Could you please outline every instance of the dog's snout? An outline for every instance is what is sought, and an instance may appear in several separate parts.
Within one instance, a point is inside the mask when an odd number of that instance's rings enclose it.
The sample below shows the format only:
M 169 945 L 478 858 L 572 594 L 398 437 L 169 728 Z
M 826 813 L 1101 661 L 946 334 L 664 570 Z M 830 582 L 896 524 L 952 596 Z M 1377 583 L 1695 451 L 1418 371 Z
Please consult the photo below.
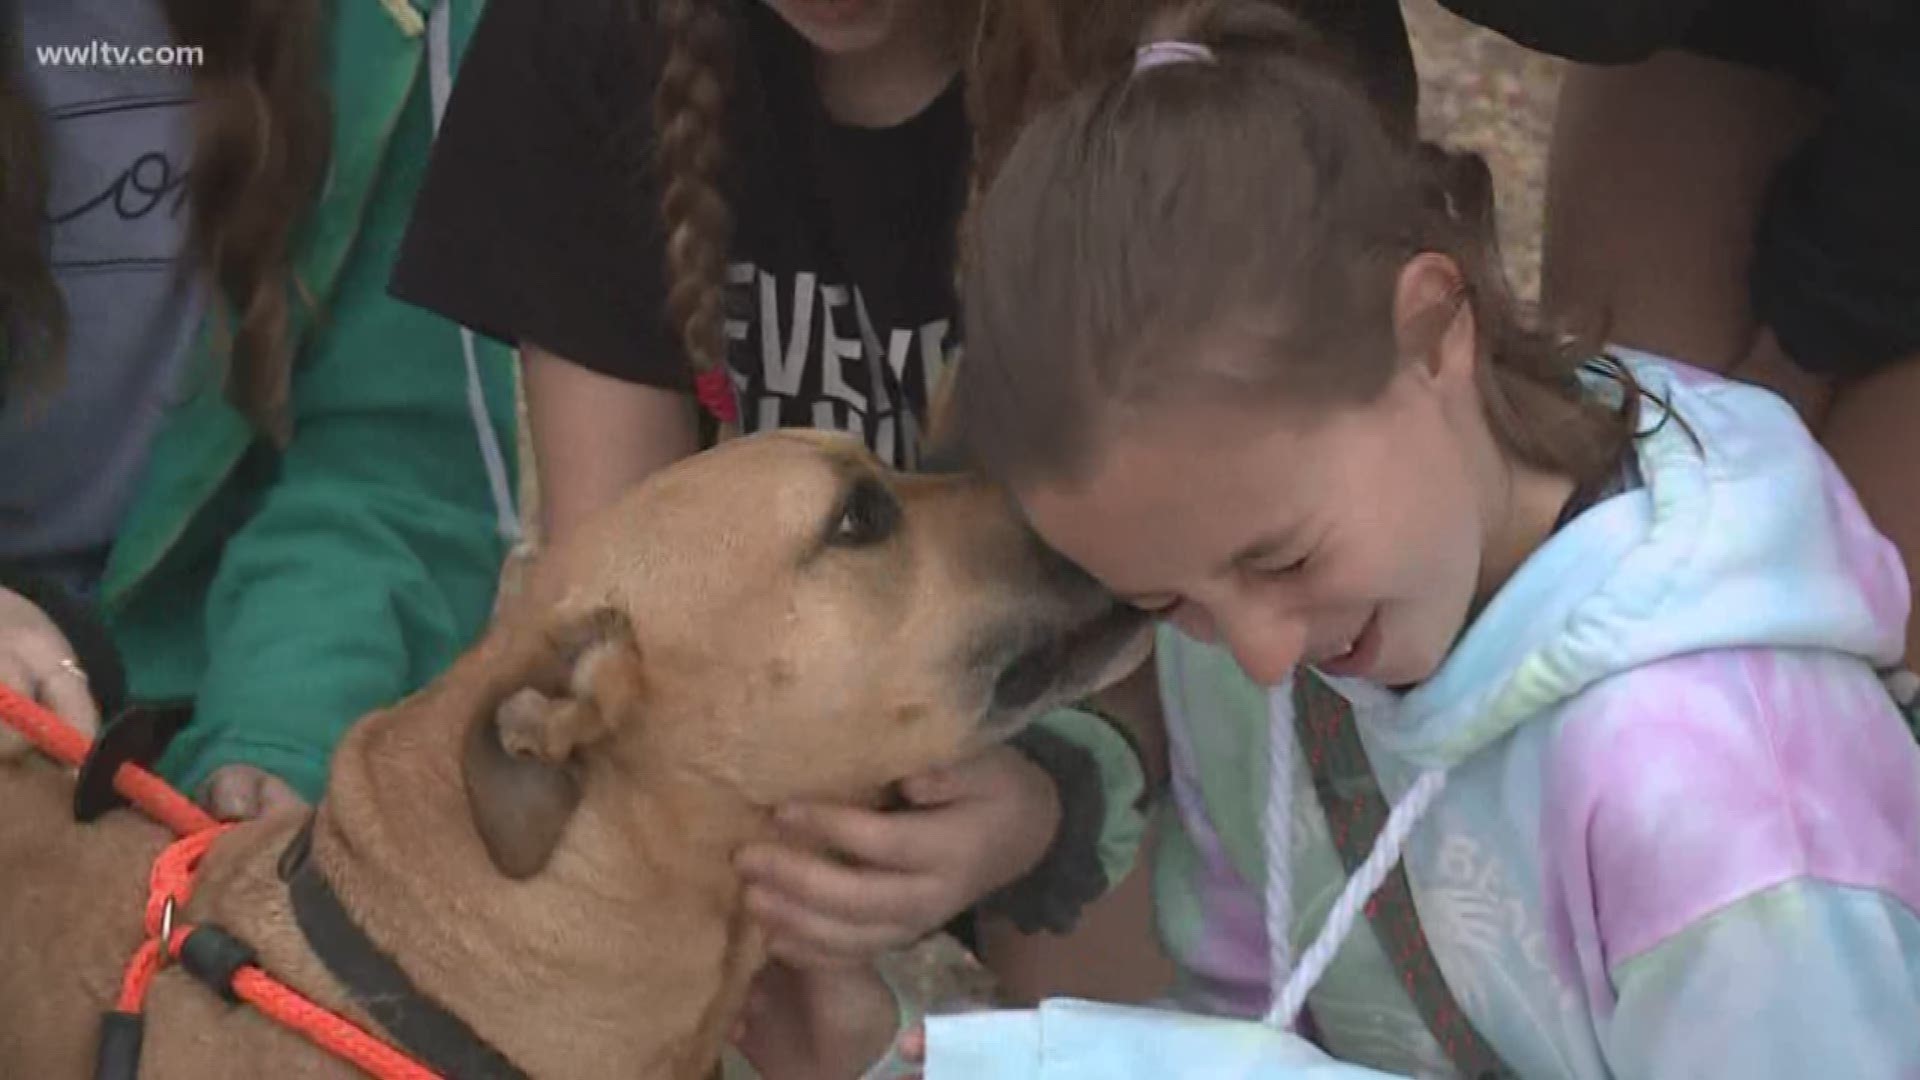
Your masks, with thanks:
M 1109 594 L 1089 574 L 1044 543 L 1025 521 L 1006 491 L 977 476 L 960 473 L 949 475 L 915 475 L 900 484 L 905 502 L 931 508 L 934 521 L 966 538 L 956 552 L 963 575 L 977 583 L 1015 593 L 1023 607 L 1065 605 L 1073 615 L 1084 615 L 1089 606 L 1104 603 Z
M 1030 555 L 1037 567 L 1042 586 L 1050 593 L 1065 600 L 1076 608 L 1086 604 L 1105 604 L 1111 602 L 1112 597 L 1102 585 L 1083 569 L 1047 545 L 1030 529 L 1025 534 Z
M 1019 642 L 1019 647 L 1001 649 L 991 694 L 993 712 L 1003 718 L 1029 710 L 1050 696 L 1076 693 L 1091 689 L 1102 671 L 1140 639 L 1151 618 L 1132 607 L 1109 599 L 1100 606 L 1067 622 L 1026 626 L 1006 634 L 1005 643 Z

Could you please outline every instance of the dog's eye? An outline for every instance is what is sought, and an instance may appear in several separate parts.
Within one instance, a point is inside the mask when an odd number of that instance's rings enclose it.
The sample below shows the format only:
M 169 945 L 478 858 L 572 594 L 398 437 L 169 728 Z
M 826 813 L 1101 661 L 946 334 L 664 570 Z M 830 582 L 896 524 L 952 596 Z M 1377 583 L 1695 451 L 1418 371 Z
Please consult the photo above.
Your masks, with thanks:
M 894 534 L 900 519 L 900 508 L 890 492 L 879 482 L 870 478 L 856 481 L 840 507 L 829 540 L 832 545 L 844 547 L 865 547 L 884 541 Z

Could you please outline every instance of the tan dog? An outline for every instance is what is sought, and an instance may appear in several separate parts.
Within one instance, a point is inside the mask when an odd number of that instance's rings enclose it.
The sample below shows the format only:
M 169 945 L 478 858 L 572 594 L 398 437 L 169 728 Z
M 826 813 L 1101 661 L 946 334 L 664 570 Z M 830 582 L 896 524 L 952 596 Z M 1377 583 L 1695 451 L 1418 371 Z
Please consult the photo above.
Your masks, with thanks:
M 730 853 L 768 828 L 767 808 L 787 798 L 855 796 L 1005 735 L 1041 709 L 1111 682 L 1145 654 L 1144 623 L 1031 540 L 995 491 L 965 478 L 891 475 L 849 441 L 804 432 L 739 440 L 658 474 L 551 556 L 486 637 L 430 688 L 359 723 L 340 745 L 312 831 L 311 862 L 361 929 L 423 991 L 531 1077 L 699 1078 L 710 1071 L 764 951 L 743 913 Z M 57 1079 L 90 1075 L 99 1020 L 138 941 L 149 864 L 169 837 L 130 811 L 84 826 L 70 820 L 71 780 L 38 755 L 0 760 L 0 1076 Z M 263 967 L 324 1005 L 371 1024 L 306 944 L 276 865 L 307 817 L 286 813 L 236 828 L 211 851 L 186 919 L 224 927 L 256 949 Z M 147 1008 L 143 1080 L 348 1076 L 354 1073 L 244 1006 L 229 1006 L 176 966 L 157 979 Z

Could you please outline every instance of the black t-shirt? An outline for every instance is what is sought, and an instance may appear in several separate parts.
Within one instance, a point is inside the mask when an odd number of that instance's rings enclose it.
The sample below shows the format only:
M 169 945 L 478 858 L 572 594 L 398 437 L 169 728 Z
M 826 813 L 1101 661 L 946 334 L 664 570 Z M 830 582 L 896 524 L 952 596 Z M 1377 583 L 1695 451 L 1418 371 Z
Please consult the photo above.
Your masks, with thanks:
M 807 44 L 759 0 L 731 0 L 738 52 L 726 137 L 730 158 L 723 190 L 735 219 L 729 262 L 729 357 L 745 430 L 802 425 L 852 432 L 893 465 L 913 468 L 928 395 L 957 341 L 955 225 L 963 209 L 971 136 L 958 81 L 906 123 L 882 129 L 848 127 L 823 114 Z M 666 280 L 656 185 L 647 159 L 658 39 L 643 22 L 651 5 L 624 0 L 491 0 L 464 59 L 394 276 L 393 294 L 511 344 L 532 343 L 605 374 L 665 388 L 689 389 L 691 376 L 664 306 Z M 1397 3 L 1377 0 L 1356 7 L 1341 0 L 1332 31 L 1357 45 L 1377 83 L 1398 88 L 1411 115 L 1411 62 Z

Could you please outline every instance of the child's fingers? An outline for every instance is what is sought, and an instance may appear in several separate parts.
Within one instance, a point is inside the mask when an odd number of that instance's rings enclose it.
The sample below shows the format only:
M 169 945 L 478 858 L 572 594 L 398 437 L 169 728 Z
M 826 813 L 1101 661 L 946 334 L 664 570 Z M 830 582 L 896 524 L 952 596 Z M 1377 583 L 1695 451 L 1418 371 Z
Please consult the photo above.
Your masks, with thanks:
M 215 818 L 225 821 L 245 821 L 257 816 L 259 808 L 259 788 L 257 777 L 243 767 L 230 766 L 216 771 L 207 782 L 202 801 Z
M 901 784 L 902 794 L 911 805 L 923 808 L 932 808 L 970 800 L 998 798 L 1023 779 L 1046 778 L 1046 774 L 1020 751 L 1002 744 L 962 762 L 937 768 L 906 778 Z
M 274 812 L 283 809 L 304 809 L 307 804 L 286 782 L 270 774 L 263 774 L 260 781 L 258 797 L 259 810 L 262 814 Z
M 932 879 L 885 870 L 850 867 L 807 852 L 777 845 L 755 845 L 743 851 L 735 864 L 747 881 L 779 894 L 797 904 L 843 920 L 859 922 L 902 923 L 916 921 L 924 910 L 937 906 L 938 898 L 930 895 Z
M 930 850 L 923 835 L 914 828 L 915 815 L 910 812 L 885 813 L 850 807 L 824 804 L 792 804 L 781 809 L 778 816 L 781 827 L 804 846 L 825 846 L 870 866 L 899 871 L 926 870 L 937 864 L 939 852 Z
M 767 949 L 770 958 L 800 970 L 811 971 L 842 970 L 856 967 L 868 961 L 862 958 L 827 952 L 789 935 L 782 934 L 770 937 Z
M 794 943 L 830 961 L 828 966 L 868 960 L 887 950 L 907 943 L 912 933 L 903 927 L 887 924 L 841 920 L 804 907 L 766 889 L 749 888 L 746 899 L 748 910 L 768 929 L 770 938 L 791 938 Z
M 98 732 L 100 725 L 98 709 L 87 682 L 68 667 L 55 667 L 51 675 L 43 679 L 39 689 L 39 697 L 42 703 L 68 722 L 83 735 L 91 737 Z
M 300 808 L 306 805 L 297 793 L 282 780 L 254 766 L 233 763 L 217 769 L 205 784 L 202 802 L 216 818 L 229 821 L 250 820 L 263 814 L 289 807 Z

